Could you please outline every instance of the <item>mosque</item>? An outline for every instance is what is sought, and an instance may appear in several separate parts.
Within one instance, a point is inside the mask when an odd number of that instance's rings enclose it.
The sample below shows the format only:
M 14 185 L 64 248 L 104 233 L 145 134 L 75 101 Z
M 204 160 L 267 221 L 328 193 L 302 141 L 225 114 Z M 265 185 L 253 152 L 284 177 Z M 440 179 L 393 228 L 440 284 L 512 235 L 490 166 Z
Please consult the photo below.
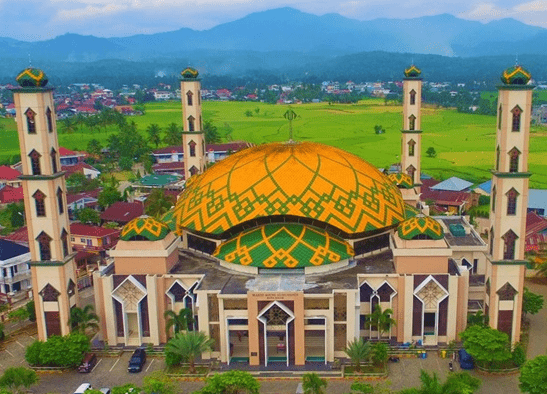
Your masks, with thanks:
M 201 357 L 228 363 L 303 365 L 308 362 L 326 363 L 343 356 L 347 343 L 359 337 L 389 340 L 393 343 L 420 341 L 430 347 L 458 340 L 458 333 L 465 329 L 468 314 L 481 310 L 489 317 L 489 324 L 509 334 L 513 342 L 519 341 L 525 268 L 524 237 L 529 173 L 527 164 L 532 91 L 530 73 L 520 66 L 510 67 L 501 76 L 494 150 L 490 240 L 485 243 L 463 216 L 430 217 L 420 198 L 421 118 L 421 71 L 413 65 L 404 72 L 403 126 L 401 132 L 401 173 L 386 176 L 364 160 L 343 150 L 317 143 L 291 141 L 263 144 L 245 149 L 207 168 L 201 112 L 200 81 L 197 71 L 188 67 L 181 74 L 184 161 L 187 183 L 174 208 L 160 220 L 142 216 L 128 223 L 122 230 L 120 241 L 110 254 L 114 262 L 94 274 L 95 311 L 100 315 L 100 337 L 109 345 L 165 344 L 173 333 L 166 331 L 165 311 L 192 310 L 193 326 L 215 340 L 214 349 Z M 60 169 L 52 89 L 47 86 L 47 76 L 39 69 L 26 69 L 17 76 L 18 88 L 13 89 L 23 168 L 23 182 L 31 255 L 31 267 L 39 338 L 69 333 L 68 318 L 70 309 L 78 304 L 73 251 L 68 249 L 69 227 L 64 176 Z M 365 317 L 377 307 L 392 310 L 396 324 L 383 329 L 367 325 Z

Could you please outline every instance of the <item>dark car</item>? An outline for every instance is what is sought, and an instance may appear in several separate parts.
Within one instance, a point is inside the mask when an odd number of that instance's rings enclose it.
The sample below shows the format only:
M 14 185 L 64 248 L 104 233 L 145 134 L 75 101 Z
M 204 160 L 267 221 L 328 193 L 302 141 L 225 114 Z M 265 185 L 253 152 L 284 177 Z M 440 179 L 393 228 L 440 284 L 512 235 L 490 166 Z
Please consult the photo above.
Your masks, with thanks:
M 463 349 L 460 349 L 458 353 L 460 365 L 460 368 L 465 370 L 469 370 L 474 368 L 474 364 L 473 357 Z
M 128 370 L 130 372 L 138 372 L 142 371 L 143 365 L 145 364 L 146 360 L 146 353 L 145 349 L 141 348 L 137 348 L 131 357 L 129 361 Z
M 97 358 L 95 354 L 93 353 L 86 353 L 81 363 L 78 367 L 78 372 L 83 373 L 88 373 L 92 371 L 97 362 Z

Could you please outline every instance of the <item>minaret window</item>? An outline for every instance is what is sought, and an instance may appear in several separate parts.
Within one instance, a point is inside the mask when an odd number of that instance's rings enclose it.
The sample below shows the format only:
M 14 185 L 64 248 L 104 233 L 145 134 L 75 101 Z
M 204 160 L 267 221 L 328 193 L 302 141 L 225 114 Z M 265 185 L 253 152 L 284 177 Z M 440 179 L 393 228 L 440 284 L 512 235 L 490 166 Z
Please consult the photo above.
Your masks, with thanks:
M 41 175 L 41 171 L 40 160 L 41 155 L 35 150 L 32 150 L 29 155 L 31 162 L 31 170 L 33 175 Z
M 194 166 L 192 166 L 189 171 L 191 175 L 192 176 L 197 174 L 198 173 L 198 169 Z
M 31 109 L 29 107 L 25 113 L 27 125 L 27 129 L 29 134 L 35 134 L 36 132 L 36 113 Z
M 494 231 L 493 226 L 490 231 L 490 255 L 493 256 L 494 246 Z M 487 293 L 489 293 L 488 291 Z
M 411 90 L 409 94 L 410 96 L 410 105 L 415 105 L 416 103 L 416 94 L 415 90 Z
M 495 212 L 496 204 L 496 189 L 495 186 L 492 190 L 492 195 L 491 202 L 492 210 L 493 214 Z
M 54 148 L 51 149 L 51 153 L 52 169 L 52 173 L 54 174 L 58 172 L 57 161 L 57 154 Z
M 186 95 L 187 97 L 187 105 L 189 106 L 193 106 L 193 93 L 190 91 L 188 91 Z
M 68 234 L 66 230 L 64 229 L 63 228 L 61 235 L 61 240 L 62 244 L 63 252 L 64 257 L 68 256 L 70 252 L 69 253 L 68 238 Z
M 57 193 L 57 198 L 59 214 L 63 214 L 64 212 L 64 206 L 63 193 L 61 189 L 62 188 L 58 188 Z
M 496 171 L 499 171 L 500 159 L 500 150 L 499 145 L 496 149 Z
M 502 106 L 500 103 L 498 114 L 498 129 L 501 129 L 502 123 Z
M 504 241 L 504 250 L 503 259 L 506 260 L 514 260 L 515 256 L 515 249 L 516 241 L 518 238 L 516 234 L 511 230 L 509 230 L 502 238 Z
M 513 115 L 512 120 L 512 131 L 515 132 L 519 132 L 520 130 L 521 116 L 522 111 L 520 107 L 518 106 L 517 106 L 511 111 Z
M 415 171 L 416 171 L 415 167 L 411 165 L 407 169 L 407 174 L 412 178 L 413 182 L 415 182 L 414 175 L 415 175 Z
M 35 202 L 36 213 L 37 217 L 45 217 L 46 215 L 45 200 L 46 195 L 39 190 L 37 190 L 33 195 Z
M 410 140 L 408 143 L 408 155 L 412 157 L 415 155 L 415 146 L 416 144 L 414 140 Z
M 520 152 L 517 148 L 513 148 L 509 153 L 510 159 L 509 172 L 511 173 L 515 173 L 519 171 L 519 160 Z
M 190 157 L 195 157 L 196 155 L 196 144 L 193 140 L 191 141 L 190 141 L 188 145 L 189 145 L 189 149 Z
M 195 118 L 192 116 L 191 115 L 188 119 L 188 131 L 192 132 L 195 131 Z
M 203 140 L 202 141 L 202 155 L 205 155 L 205 144 Z
M 51 237 L 48 236 L 45 232 L 41 232 L 37 239 L 39 246 L 40 259 L 43 261 L 51 260 Z
M 506 195 L 507 195 L 507 215 L 516 215 L 517 205 L 517 198 L 519 194 L 513 187 Z
M 46 111 L 46 116 L 48 128 L 48 132 L 50 133 L 53 132 L 53 125 L 52 112 L 50 108 L 48 107 Z
M 415 123 L 416 117 L 413 115 L 412 114 L 409 118 L 409 130 L 415 130 Z

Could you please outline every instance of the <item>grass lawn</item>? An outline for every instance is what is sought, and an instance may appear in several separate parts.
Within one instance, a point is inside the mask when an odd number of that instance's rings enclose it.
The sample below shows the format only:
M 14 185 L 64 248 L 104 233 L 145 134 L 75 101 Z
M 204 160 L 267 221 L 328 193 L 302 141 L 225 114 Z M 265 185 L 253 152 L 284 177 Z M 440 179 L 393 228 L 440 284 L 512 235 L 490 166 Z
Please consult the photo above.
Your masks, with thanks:
M 298 117 L 293 123 L 294 139 L 302 141 L 316 141 L 341 148 L 357 155 L 379 167 L 385 167 L 400 160 L 400 130 L 402 126 L 402 106 L 384 105 L 383 99 L 368 99 L 355 104 L 340 104 L 328 105 L 327 103 L 292 105 Z M 490 171 L 494 163 L 495 135 L 495 116 L 489 116 L 457 113 L 454 109 L 440 109 L 425 107 L 422 111 L 422 152 L 433 146 L 438 154 L 434 159 L 422 155 L 422 171 L 439 179 L 445 179 L 454 175 L 479 183 L 490 178 Z M 288 106 L 241 102 L 203 102 L 203 118 L 211 120 L 217 127 L 224 140 L 246 140 L 257 144 L 267 142 L 289 140 L 289 122 L 282 117 Z M 530 154 L 531 188 L 547 188 L 547 161 L 545 157 L 547 150 L 547 128 L 534 126 L 531 133 Z M 137 123 L 139 131 L 145 135 L 147 126 L 155 122 L 163 128 L 173 122 L 181 124 L 181 103 L 173 101 L 146 104 L 146 115 L 129 118 Z M 70 149 L 85 149 L 89 140 L 95 138 L 104 143 L 110 134 L 116 131 L 116 126 L 92 133 L 85 128 L 72 134 L 63 133 L 60 125 L 59 143 Z M 15 123 L 12 119 L 0 119 L 0 124 L 4 125 L 3 142 L 0 146 L 0 161 L 19 154 Z M 378 124 L 387 129 L 385 134 L 376 135 L 373 128 Z M 250 110 L 253 116 L 244 114 Z

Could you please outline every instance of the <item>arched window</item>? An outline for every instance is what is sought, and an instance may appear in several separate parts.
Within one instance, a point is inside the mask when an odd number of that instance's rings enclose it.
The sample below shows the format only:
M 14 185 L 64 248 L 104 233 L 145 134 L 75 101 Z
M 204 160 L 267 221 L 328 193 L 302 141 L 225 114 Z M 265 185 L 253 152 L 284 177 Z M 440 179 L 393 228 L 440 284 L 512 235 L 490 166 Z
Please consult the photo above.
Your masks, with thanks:
M 51 237 L 48 236 L 45 232 L 41 232 L 39 236 L 35 239 L 38 241 L 39 247 L 40 258 L 42 261 L 46 261 L 51 260 Z
M 41 171 L 40 160 L 41 155 L 35 150 L 33 149 L 30 153 L 29 155 L 31 163 L 31 170 L 33 175 L 41 175 Z
M 489 238 L 490 244 L 490 255 L 493 256 L 494 246 L 494 231 L 493 226 L 490 231 L 490 240 Z
M 197 92 L 198 96 L 198 105 L 201 104 L 201 95 L 200 91 Z
M 26 118 L 27 128 L 29 134 L 35 134 L 36 132 L 36 114 L 32 109 L 28 108 L 25 113 Z
M 415 130 L 415 123 L 416 117 L 413 115 L 412 114 L 409 118 L 409 130 Z
M 54 148 L 52 148 L 51 151 L 50 156 L 51 154 L 52 170 L 53 174 L 57 173 L 58 172 L 57 159 L 57 154 Z
M 414 177 L 416 169 L 411 164 L 407 169 L 407 173 L 412 179 L 413 183 L 415 183 L 415 181 Z
M 410 98 L 410 105 L 415 105 L 416 101 L 416 94 L 415 90 L 411 90 L 409 94 Z
M 496 149 L 496 171 L 499 171 L 500 161 L 500 149 L 499 145 Z
M 189 145 L 189 151 L 190 157 L 195 157 L 196 155 L 196 143 L 192 140 L 191 140 L 188 145 Z
M 205 143 L 202 139 L 202 155 L 205 155 Z
M 188 119 L 188 131 L 192 132 L 195 131 L 195 118 L 192 116 L 191 115 Z
M 413 157 L 415 154 L 415 146 L 416 144 L 414 140 L 410 140 L 408 143 L 408 152 L 409 156 Z
M 63 251 L 63 256 L 65 257 L 69 255 L 70 251 L 69 252 L 68 239 L 68 235 L 67 231 L 63 228 L 61 235 L 61 239 Z
M 64 206 L 63 193 L 61 189 L 62 188 L 58 188 L 57 193 L 57 198 L 59 214 L 63 214 L 64 212 Z
M 492 210 L 493 214 L 495 212 L 496 204 L 496 189 L 494 186 L 492 189 L 492 193 L 491 202 Z
M 39 190 L 37 190 L 33 195 L 35 202 L 36 213 L 37 217 L 45 217 L 46 215 L 45 200 L 46 195 Z
M 509 153 L 510 159 L 509 172 L 511 173 L 515 173 L 519 171 L 519 160 L 520 152 L 517 148 L 513 148 Z
M 506 193 L 507 199 L 507 215 L 516 215 L 517 205 L 517 198 L 519 194 L 514 188 L 512 188 Z
M 512 118 L 512 131 L 514 132 L 518 132 L 520 131 L 520 127 L 522 110 L 519 106 L 515 106 L 517 107 L 514 107 L 512 111 L 511 111 L 513 115 Z
M 193 166 L 192 166 L 189 171 L 190 171 L 191 176 L 192 176 L 198 173 L 198 171 L 197 167 Z
M 189 106 L 193 106 L 193 93 L 190 91 L 189 90 L 186 94 L 187 98 L 187 105 Z
M 49 133 L 53 132 L 53 123 L 52 112 L 50 108 L 48 107 L 46 111 L 46 115 L 48 130 Z
M 515 256 L 515 247 L 516 241 L 519 237 L 511 230 L 509 230 L 502 238 L 504 241 L 504 250 L 503 259 L 506 260 L 514 260 Z
M 501 129 L 502 125 L 502 105 L 500 104 L 498 112 L 498 129 Z

